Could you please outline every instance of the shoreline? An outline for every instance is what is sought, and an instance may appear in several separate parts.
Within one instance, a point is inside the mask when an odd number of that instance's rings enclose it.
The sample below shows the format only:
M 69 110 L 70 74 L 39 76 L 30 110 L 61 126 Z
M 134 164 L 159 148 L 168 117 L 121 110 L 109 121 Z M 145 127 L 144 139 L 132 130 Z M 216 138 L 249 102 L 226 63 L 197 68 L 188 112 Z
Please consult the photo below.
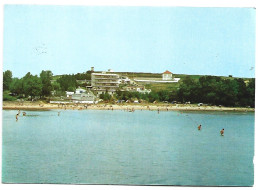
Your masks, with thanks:
M 47 111 L 48 110 L 88 110 L 86 109 L 95 110 L 128 110 L 126 111 L 135 110 L 142 110 L 159 111 L 173 111 L 227 111 L 248 112 L 255 112 L 255 108 L 230 107 L 205 106 L 190 105 L 178 104 L 93 104 L 89 105 L 85 104 L 71 104 L 63 105 L 46 103 L 38 102 L 26 102 L 22 104 L 21 103 L 13 102 L 3 102 L 3 106 L 2 110 L 30 110 L 34 111 L 43 110 Z

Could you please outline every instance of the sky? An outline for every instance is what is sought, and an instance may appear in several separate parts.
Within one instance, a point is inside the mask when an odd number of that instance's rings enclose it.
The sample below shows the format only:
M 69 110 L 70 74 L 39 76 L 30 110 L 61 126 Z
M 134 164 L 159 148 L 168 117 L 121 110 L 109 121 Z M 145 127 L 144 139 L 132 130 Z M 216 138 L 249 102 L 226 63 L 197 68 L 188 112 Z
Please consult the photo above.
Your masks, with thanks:
M 105 71 L 109 69 L 120 72 L 144 72 L 161 73 L 168 70 L 175 74 L 184 74 L 225 76 L 232 75 L 236 77 L 255 77 L 255 8 L 209 8 L 175 7 L 113 7 L 63 6 L 29 5 L 4 5 L 3 71 L 11 70 L 14 77 L 22 77 L 28 72 L 39 75 L 42 70 L 51 70 L 54 75 L 86 72 L 92 66 L 99 71 Z

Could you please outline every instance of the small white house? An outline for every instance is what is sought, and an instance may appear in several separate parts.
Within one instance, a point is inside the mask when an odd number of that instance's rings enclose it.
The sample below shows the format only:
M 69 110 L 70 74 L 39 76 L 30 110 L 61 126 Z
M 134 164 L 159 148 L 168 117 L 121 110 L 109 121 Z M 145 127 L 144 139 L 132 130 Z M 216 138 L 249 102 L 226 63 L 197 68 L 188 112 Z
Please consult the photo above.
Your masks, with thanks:
M 72 96 L 74 93 L 75 92 L 66 91 L 66 96 L 67 98 L 72 97 Z
M 79 93 L 74 93 L 76 94 L 72 95 L 72 98 L 73 102 L 78 103 L 95 103 L 96 96 L 90 91 L 86 92 L 86 89 L 85 92 Z
M 166 70 L 162 75 L 162 80 L 172 80 L 172 73 L 170 71 Z

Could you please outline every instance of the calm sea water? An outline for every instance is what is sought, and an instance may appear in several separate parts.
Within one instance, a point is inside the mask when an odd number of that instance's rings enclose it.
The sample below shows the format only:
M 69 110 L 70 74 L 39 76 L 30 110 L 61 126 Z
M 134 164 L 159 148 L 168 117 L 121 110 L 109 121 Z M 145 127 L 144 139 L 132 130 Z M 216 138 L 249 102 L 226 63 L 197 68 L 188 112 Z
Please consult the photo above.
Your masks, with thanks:
M 155 111 L 136 111 L 132 113 L 123 111 L 110 111 L 86 110 L 82 111 L 62 110 L 59 117 L 57 110 L 49 111 L 27 111 L 27 117 L 20 116 L 16 123 L 15 116 L 17 111 L 4 111 L 3 112 L 3 123 L 2 182 L 7 183 L 62 183 L 85 184 L 139 184 L 168 185 L 245 186 L 253 186 L 254 170 L 253 164 L 254 148 L 254 113 L 222 112 L 160 112 L 159 114 Z M 219 131 L 225 127 L 225 134 L 221 137 Z M 197 130 L 198 124 L 202 124 L 202 131 Z

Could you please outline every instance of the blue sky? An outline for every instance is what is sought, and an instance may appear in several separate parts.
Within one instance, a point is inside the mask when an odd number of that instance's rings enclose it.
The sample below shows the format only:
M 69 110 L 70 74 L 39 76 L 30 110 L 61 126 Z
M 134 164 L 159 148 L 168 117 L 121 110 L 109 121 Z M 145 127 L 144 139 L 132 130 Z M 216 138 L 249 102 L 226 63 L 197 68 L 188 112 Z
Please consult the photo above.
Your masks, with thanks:
M 55 74 L 69 74 L 88 71 L 92 65 L 97 70 L 113 69 L 114 71 L 147 72 L 161 73 L 167 70 L 177 74 L 192 74 L 225 76 L 230 75 L 241 77 L 255 77 L 255 8 L 202 8 L 168 7 L 96 7 L 74 6 L 4 5 L 4 52 L 3 71 L 10 69 L 15 77 L 22 77 L 28 72 L 38 74 L 43 70 L 50 70 Z

